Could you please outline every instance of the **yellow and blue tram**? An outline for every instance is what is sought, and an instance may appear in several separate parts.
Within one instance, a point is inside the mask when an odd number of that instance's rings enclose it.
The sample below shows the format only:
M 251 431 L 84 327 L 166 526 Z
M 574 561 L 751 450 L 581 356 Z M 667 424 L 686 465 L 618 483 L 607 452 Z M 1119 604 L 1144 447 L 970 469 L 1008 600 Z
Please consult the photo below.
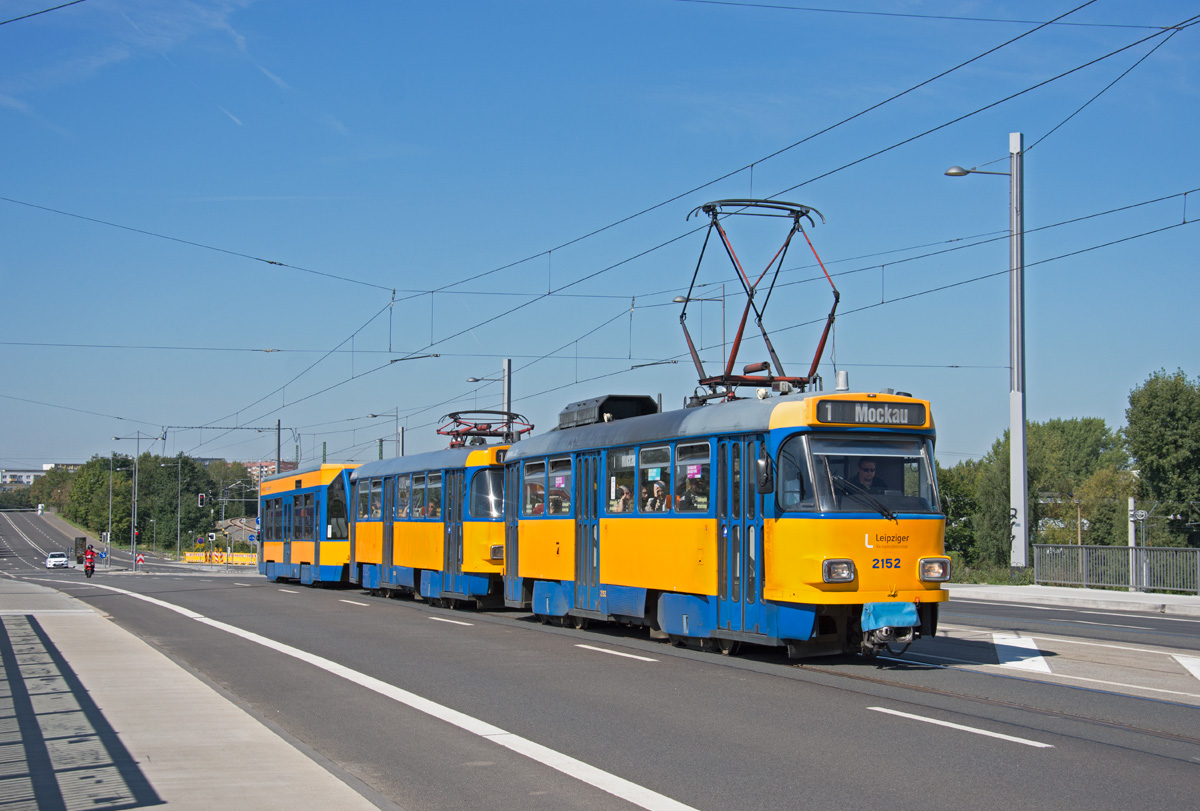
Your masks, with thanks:
M 350 550 L 350 580 L 373 592 L 413 592 L 432 602 L 471 601 L 480 606 L 501 606 L 504 557 L 503 499 L 503 465 L 507 445 L 461 447 L 368 463 L 357 468 L 350 476 L 354 505 Z
M 298 580 L 305 584 L 348 583 L 350 525 L 348 509 L 349 477 L 354 465 L 334 464 L 311 464 L 295 470 L 286 471 L 264 478 L 260 485 L 258 571 L 272 580 Z
M 328 527 L 316 546 L 339 543 L 347 580 L 377 593 L 410 592 L 436 603 L 459 601 L 529 610 L 541 620 L 582 626 L 595 619 L 648 627 L 653 635 L 730 652 L 743 642 L 786 647 L 792 656 L 848 651 L 873 651 L 934 633 L 949 574 L 933 456 L 935 429 L 928 402 L 901 393 L 814 392 L 725 402 L 663 413 L 649 397 L 610 396 L 568 406 L 555 430 L 511 444 L 461 447 L 320 472 L 326 488 L 344 479 L 350 498 L 348 543 Z M 322 573 L 331 556 L 291 540 L 290 558 L 271 527 L 296 525 L 308 474 L 298 471 L 263 482 L 264 575 L 301 578 Z
M 809 393 L 755 400 L 745 399 L 660 414 L 649 399 L 613 397 L 582 403 L 560 415 L 560 429 L 514 444 L 507 453 L 507 535 L 506 604 L 580 626 L 593 619 L 644 625 L 678 643 L 691 640 L 729 652 L 742 642 L 788 647 L 790 655 L 861 650 L 869 652 L 936 632 L 938 603 L 945 601 L 950 562 L 944 554 L 944 520 L 936 491 L 933 424 L 928 402 L 892 394 Z M 874 481 L 863 485 L 858 469 L 871 467 Z

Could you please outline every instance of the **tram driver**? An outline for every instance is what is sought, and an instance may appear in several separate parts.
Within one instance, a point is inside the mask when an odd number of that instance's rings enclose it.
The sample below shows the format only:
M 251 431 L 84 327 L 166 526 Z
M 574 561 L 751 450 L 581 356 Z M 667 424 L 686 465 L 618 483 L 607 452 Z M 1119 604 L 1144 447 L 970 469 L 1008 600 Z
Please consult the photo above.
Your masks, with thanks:
M 883 478 L 876 475 L 877 465 L 876 459 L 872 457 L 862 457 L 858 459 L 857 472 L 853 482 L 867 491 L 871 493 L 881 494 L 888 488 Z

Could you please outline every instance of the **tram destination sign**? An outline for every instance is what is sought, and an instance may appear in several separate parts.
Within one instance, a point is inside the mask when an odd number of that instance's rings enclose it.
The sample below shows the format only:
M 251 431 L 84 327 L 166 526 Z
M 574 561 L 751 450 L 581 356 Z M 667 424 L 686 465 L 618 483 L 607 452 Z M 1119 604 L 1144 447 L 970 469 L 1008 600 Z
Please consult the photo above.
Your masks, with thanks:
M 923 426 L 926 421 L 926 409 L 923 404 L 870 401 L 828 400 L 818 400 L 817 409 L 817 418 L 820 423 L 891 426 Z

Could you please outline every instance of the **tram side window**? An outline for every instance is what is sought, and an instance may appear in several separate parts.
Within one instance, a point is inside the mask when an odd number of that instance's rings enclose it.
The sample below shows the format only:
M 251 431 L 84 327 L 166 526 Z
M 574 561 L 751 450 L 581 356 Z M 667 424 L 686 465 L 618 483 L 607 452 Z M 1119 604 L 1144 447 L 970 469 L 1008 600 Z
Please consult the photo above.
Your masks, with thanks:
M 427 476 L 427 516 L 431 518 L 440 518 L 442 507 L 442 473 L 429 473 Z
M 569 513 L 571 507 L 572 479 L 571 460 L 567 458 L 550 460 L 548 484 L 549 488 L 547 500 L 546 513 L 553 515 L 565 515 Z
M 358 519 L 363 520 L 367 519 L 369 515 L 369 480 L 358 480 L 356 487 L 355 499 L 356 501 L 356 514 Z
M 397 477 L 396 482 L 395 507 L 397 519 L 410 517 L 409 491 L 410 483 L 410 477 L 407 475 Z
M 622 448 L 609 451 L 606 457 L 607 493 L 606 510 L 607 514 L 627 514 L 635 512 L 636 492 L 636 456 L 634 448 Z
M 426 495 L 426 476 L 423 474 L 417 474 L 412 476 L 411 512 L 413 517 L 417 518 L 421 518 L 425 516 Z
M 472 518 L 493 519 L 502 517 L 503 497 L 503 473 L 500 469 L 487 468 L 476 472 L 471 480 L 469 497 L 470 513 Z
M 707 443 L 676 446 L 676 509 L 680 512 L 704 513 L 708 511 L 710 498 L 710 479 L 711 461 L 710 448 Z
M 315 541 L 316 539 L 316 493 L 308 493 L 303 496 L 305 515 L 305 539 Z
M 546 466 L 545 462 L 527 462 L 524 469 L 524 481 L 522 493 L 522 514 L 526 516 L 539 516 L 544 514 L 545 508 L 545 494 Z
M 379 478 L 371 479 L 370 486 L 370 519 L 378 519 L 382 517 L 382 493 L 383 481 Z
M 644 512 L 669 512 L 671 508 L 671 485 L 670 481 L 671 451 L 669 446 L 642 448 L 639 455 L 639 507 Z
M 348 540 L 349 532 L 346 498 L 339 478 L 329 487 L 326 511 L 327 511 L 327 522 L 325 533 L 327 540 Z

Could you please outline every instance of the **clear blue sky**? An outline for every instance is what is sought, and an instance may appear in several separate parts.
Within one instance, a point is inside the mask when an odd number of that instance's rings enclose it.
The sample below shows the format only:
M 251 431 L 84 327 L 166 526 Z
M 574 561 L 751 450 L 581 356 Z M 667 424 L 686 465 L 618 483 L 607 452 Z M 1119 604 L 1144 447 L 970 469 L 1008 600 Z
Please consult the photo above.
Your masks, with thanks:
M 515 407 L 547 431 L 565 403 L 610 392 L 659 394 L 674 409 L 696 385 L 672 298 L 686 291 L 704 238 L 686 214 L 709 199 L 774 196 L 814 206 L 828 218 L 809 232 L 841 291 L 841 318 L 820 370 L 831 389 L 835 368 L 849 370 L 852 389 L 901 389 L 932 400 L 943 464 L 983 455 L 1008 426 L 1008 181 L 1003 176 L 944 177 L 950 164 L 1007 172 L 1009 132 L 1025 133 L 1028 418 L 1097 417 L 1120 429 L 1129 392 L 1158 368 L 1200 373 L 1197 264 L 1200 210 L 1200 181 L 1200 28 L 1162 32 L 1200 14 L 1200 2 L 1099 0 L 1035 32 L 1078 3 L 826 0 L 816 6 L 647 0 L 439 3 L 93 0 L 19 20 L 56 2 L 8 0 L 1 7 L 0 60 L 0 302 L 0 467 L 23 468 L 135 449 L 112 436 L 167 435 L 154 451 L 247 460 L 275 457 L 274 434 L 191 427 L 284 425 L 284 458 L 295 458 L 294 431 L 305 458 L 371 460 L 397 409 L 411 453 L 445 446 L 433 429 L 449 410 L 499 407 L 499 383 L 465 383 L 467 377 L 499 377 L 502 357 L 513 358 Z M 788 372 L 806 372 L 831 295 L 805 244 L 795 245 L 765 316 Z M 711 249 L 699 275 L 706 298 L 726 293 L 730 337 L 743 301 L 727 258 Z M 741 217 L 730 230 L 748 268 L 762 269 L 783 233 Z M 688 323 L 714 369 L 721 354 L 721 304 L 692 304 Z M 820 135 L 816 134 L 993 49 L 997 50 Z M 738 365 L 767 358 L 761 340 L 749 339 Z

